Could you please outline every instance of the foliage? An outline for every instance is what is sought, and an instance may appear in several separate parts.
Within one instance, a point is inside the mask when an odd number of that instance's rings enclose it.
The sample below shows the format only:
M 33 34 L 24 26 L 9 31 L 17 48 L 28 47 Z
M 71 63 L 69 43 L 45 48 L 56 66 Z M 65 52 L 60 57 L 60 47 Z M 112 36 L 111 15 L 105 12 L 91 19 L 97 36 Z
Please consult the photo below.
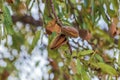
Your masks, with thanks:
M 10 45 L 6 43 L 5 45 L 9 50 L 11 53 L 12 49 L 17 49 L 19 53 L 21 50 L 21 46 L 24 45 L 29 54 L 33 51 L 39 40 L 40 40 L 44 37 L 42 36 L 47 36 L 48 40 L 49 40 L 48 45 L 45 44 L 41 42 L 41 46 L 45 45 L 46 48 L 48 52 L 48 59 L 46 59 L 50 62 L 50 64 L 45 66 L 49 66 L 53 67 L 48 71 L 48 74 L 54 74 L 54 76 L 53 80 L 90 80 L 95 76 L 96 76 L 100 79 L 107 80 L 111 78 L 114 79 L 114 78 L 118 79 L 120 74 L 120 55 L 116 51 L 116 50 L 120 52 L 119 50 L 120 46 L 120 11 L 120 1 L 118 0 L 32 0 L 34 1 L 28 0 L 1 0 L 0 7 L 1 5 L 0 12 L 0 24 L 3 24 L 5 33 L 4 36 L 6 36 L 10 35 L 12 38 L 13 43 Z M 32 15 L 31 11 L 34 4 L 37 4 L 38 8 L 38 14 L 39 20 L 35 20 Z M 12 67 L 7 66 L 6 68 L 13 71 L 7 72 L 8 73 L 10 73 L 5 77 L 9 77 L 7 76 L 14 71 L 14 67 Z M 2 80 L 2 75 L 5 74 L 6 70 L 6 69 L 1 68 L 0 75 Z M 17 27 L 17 22 L 21 22 L 23 24 L 21 28 Z M 40 3 L 45 5 L 44 10 L 43 8 L 44 11 L 41 10 Z M 30 28 L 30 30 L 26 31 L 27 24 L 29 24 Z M 11 61 L 7 60 L 7 63 L 11 66 Z M 110 50 L 114 51 L 113 52 L 113 53 L 108 53 L 106 52 Z M 61 62 L 64 65 L 62 66 L 57 65 Z M 4 38 L 6 39 L 7 37 L 1 37 L 1 41 Z M 32 40 L 31 42 L 27 39 L 29 38 Z M 117 59 L 115 55 L 119 55 Z M 17 57 L 12 61 L 16 61 Z M 14 13 L 12 16 L 10 12 Z M 0 25 L 1 28 L 3 26 L 1 25 Z M 40 27 L 40 30 L 37 28 Z M 103 25 L 106 24 L 107 26 Z M 113 54 L 113 56 L 109 56 L 112 55 Z

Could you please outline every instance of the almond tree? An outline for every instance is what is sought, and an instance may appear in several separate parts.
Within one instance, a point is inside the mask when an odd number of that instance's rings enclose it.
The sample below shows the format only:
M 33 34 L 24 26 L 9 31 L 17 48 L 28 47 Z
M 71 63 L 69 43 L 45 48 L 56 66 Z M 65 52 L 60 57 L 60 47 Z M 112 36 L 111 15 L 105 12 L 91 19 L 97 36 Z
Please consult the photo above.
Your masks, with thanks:
M 24 51 L 31 56 L 35 51 L 37 46 L 39 51 L 47 50 L 48 54 L 47 60 L 49 63 L 45 66 L 46 68 L 51 67 L 48 71 L 48 76 L 49 74 L 48 80 L 90 80 L 96 77 L 102 80 L 109 80 L 116 79 L 116 80 L 120 78 L 120 49 L 119 51 L 120 45 L 120 35 L 119 37 L 120 31 L 120 0 L 0 0 L 0 34 L 1 46 L 4 46 L 6 48 L 10 55 L 9 57 L 5 57 L 4 49 L 0 52 L 2 56 L 0 58 L 7 63 L 7 66 L 0 68 L 0 79 L 5 80 L 12 74 L 16 75 L 20 70 L 16 70 L 15 63 L 19 58 L 24 47 Z M 12 58 L 14 59 L 10 59 L 14 50 L 15 50 L 19 53 Z M 43 52 L 42 54 L 47 54 Z M 38 62 L 35 63 L 38 65 Z M 50 76 L 53 75 L 53 77 Z

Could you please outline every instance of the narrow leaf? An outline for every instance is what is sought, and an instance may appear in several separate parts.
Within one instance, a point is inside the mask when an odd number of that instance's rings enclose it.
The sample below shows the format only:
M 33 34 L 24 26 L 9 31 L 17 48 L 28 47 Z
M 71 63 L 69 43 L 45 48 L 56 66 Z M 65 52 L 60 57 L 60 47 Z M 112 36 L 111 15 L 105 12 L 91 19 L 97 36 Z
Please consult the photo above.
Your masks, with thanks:
M 90 79 L 86 71 L 83 71 L 82 74 L 82 79 L 85 80 L 90 80 Z
M 105 73 L 112 75 L 117 75 L 117 71 L 112 67 L 111 66 L 101 62 L 97 63 L 97 64 L 101 70 Z
M 13 44 L 12 47 L 16 49 L 20 50 L 20 46 L 24 43 L 25 39 L 24 41 L 24 35 L 23 35 L 19 33 L 14 33 L 16 34 L 12 35 Z
M 103 59 L 100 55 L 96 54 L 95 53 L 95 57 L 98 61 L 103 62 L 104 62 Z
M 40 31 L 37 31 L 35 34 L 34 38 L 32 42 L 32 45 L 30 47 L 29 52 L 32 50 L 37 43 L 40 37 Z
M 12 35 L 14 32 L 13 27 L 12 29 L 13 22 L 12 24 L 12 19 L 8 8 L 5 6 L 3 6 L 3 10 L 4 22 L 5 28 L 7 31 L 7 33 Z
M 81 51 L 77 54 L 80 56 L 84 56 L 90 54 L 94 52 L 93 50 L 83 50 L 85 51 Z
M 79 74 L 81 74 L 82 68 L 82 66 L 79 59 L 77 59 L 77 66 L 76 67 L 78 75 Z

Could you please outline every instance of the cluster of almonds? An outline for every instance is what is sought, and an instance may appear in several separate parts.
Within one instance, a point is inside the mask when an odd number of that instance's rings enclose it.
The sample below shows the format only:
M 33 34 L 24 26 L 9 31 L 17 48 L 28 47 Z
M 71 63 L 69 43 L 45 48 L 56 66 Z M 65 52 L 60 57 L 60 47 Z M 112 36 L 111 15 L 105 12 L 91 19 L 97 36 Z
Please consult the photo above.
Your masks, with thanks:
M 56 23 L 56 20 L 53 20 L 49 22 L 48 23 L 46 27 L 46 31 L 49 36 L 50 34 L 51 36 L 52 32 L 56 32 L 57 34 L 57 36 L 51 41 L 53 42 L 51 42 L 49 47 L 51 48 L 49 49 L 56 49 L 63 45 L 64 44 L 68 43 L 67 42 L 67 37 L 69 37 L 67 36 L 76 38 L 80 35 L 79 34 L 78 30 L 72 27 L 67 26 L 61 27 Z

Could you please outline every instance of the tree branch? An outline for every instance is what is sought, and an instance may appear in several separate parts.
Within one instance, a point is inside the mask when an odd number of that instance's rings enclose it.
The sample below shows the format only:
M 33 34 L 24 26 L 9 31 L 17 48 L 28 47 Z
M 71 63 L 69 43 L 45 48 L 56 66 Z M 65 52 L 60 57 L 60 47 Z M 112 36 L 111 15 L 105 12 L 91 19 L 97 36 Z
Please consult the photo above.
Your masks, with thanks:
M 53 13 L 55 18 L 57 22 L 60 26 L 61 28 L 62 26 L 62 24 L 59 20 L 58 16 L 56 14 L 53 2 L 54 1 L 50 0 L 51 7 L 52 9 L 52 13 Z
M 12 18 L 13 23 L 17 23 L 15 22 L 19 21 L 25 24 L 30 24 L 36 26 L 43 26 L 43 22 L 40 18 L 40 20 L 36 20 L 31 16 L 26 15 L 22 16 L 13 15 Z

